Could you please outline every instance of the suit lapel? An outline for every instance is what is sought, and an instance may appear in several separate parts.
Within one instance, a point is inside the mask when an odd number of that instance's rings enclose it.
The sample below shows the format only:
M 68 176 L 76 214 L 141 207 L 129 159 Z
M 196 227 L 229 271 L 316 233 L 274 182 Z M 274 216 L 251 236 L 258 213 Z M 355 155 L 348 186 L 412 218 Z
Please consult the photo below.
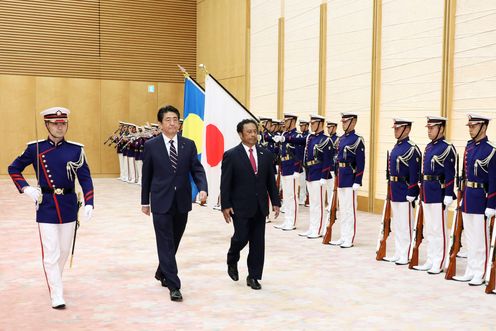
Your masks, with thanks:
M 245 166 L 247 169 L 248 173 L 253 174 L 251 175 L 255 176 L 255 174 L 252 167 L 244 146 L 240 143 L 237 148 L 238 152 L 241 154 L 240 157 L 242 162 Z
M 183 137 L 179 135 L 177 136 L 178 140 L 178 151 L 177 149 L 178 157 L 178 168 L 180 167 L 182 163 L 184 163 L 185 160 L 184 155 L 185 157 L 186 146 L 186 142 L 183 138 Z

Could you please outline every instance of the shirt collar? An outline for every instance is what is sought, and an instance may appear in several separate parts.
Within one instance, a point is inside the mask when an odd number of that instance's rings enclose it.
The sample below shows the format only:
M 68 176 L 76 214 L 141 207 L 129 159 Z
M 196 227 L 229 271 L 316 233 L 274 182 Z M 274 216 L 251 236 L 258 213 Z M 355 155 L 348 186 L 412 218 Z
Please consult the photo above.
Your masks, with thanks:
M 244 148 L 247 154 L 248 152 L 249 154 L 249 149 L 251 148 L 242 143 L 242 145 Z M 257 149 L 256 150 L 256 145 L 252 146 L 254 147 L 250 147 L 252 148 L 254 153 L 256 153 Z
M 397 141 L 397 144 L 402 144 L 404 142 L 409 141 L 409 136 L 406 137 L 402 139 Z
M 178 138 L 177 134 L 171 139 L 167 137 L 163 132 L 162 135 L 166 144 L 170 144 L 170 140 L 173 140 L 174 142 L 174 144 L 177 148 Z
M 65 138 L 64 138 L 60 141 L 57 143 L 56 143 L 48 137 L 47 140 L 52 146 L 59 146 L 63 144 L 65 142 Z

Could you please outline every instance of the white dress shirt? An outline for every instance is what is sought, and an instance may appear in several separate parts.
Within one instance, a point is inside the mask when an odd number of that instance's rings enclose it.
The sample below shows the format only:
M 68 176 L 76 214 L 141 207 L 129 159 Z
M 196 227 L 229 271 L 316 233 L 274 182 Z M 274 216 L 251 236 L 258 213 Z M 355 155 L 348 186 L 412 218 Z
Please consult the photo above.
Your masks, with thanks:
M 174 141 L 174 146 L 176 150 L 176 154 L 178 155 L 178 141 L 177 134 L 171 139 L 167 137 L 163 132 L 162 134 L 167 151 L 169 156 L 170 156 L 170 142 L 171 140 Z
M 257 171 L 258 173 L 258 163 L 257 150 L 255 145 L 252 147 L 251 147 L 256 166 Z M 250 158 L 250 154 L 249 150 L 251 148 L 243 144 L 242 144 L 247 154 L 249 160 Z

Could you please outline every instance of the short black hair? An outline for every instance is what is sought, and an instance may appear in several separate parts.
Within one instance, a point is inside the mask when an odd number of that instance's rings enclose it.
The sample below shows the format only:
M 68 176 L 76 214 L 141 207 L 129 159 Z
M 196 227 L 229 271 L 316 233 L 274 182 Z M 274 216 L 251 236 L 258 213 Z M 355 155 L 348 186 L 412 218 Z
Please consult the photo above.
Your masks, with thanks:
M 180 114 L 178 109 L 171 105 L 167 105 L 165 106 L 160 108 L 157 114 L 157 118 L 158 122 L 162 122 L 164 115 L 168 112 L 172 112 L 176 114 L 179 120 L 180 116 Z
M 244 125 L 250 123 L 254 124 L 258 132 L 258 123 L 253 119 L 244 119 L 238 123 L 237 126 L 237 131 L 238 133 L 242 133 L 243 131 Z

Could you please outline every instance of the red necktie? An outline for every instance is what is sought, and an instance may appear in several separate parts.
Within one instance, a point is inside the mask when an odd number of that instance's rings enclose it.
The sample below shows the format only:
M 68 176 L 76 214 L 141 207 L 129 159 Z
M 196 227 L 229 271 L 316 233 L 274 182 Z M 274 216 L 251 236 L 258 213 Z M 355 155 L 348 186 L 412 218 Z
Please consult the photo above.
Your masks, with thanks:
M 254 171 L 255 174 L 257 174 L 257 168 L 255 160 L 253 153 L 253 149 L 251 147 L 249 150 L 250 155 L 249 153 L 249 156 L 250 162 Z

